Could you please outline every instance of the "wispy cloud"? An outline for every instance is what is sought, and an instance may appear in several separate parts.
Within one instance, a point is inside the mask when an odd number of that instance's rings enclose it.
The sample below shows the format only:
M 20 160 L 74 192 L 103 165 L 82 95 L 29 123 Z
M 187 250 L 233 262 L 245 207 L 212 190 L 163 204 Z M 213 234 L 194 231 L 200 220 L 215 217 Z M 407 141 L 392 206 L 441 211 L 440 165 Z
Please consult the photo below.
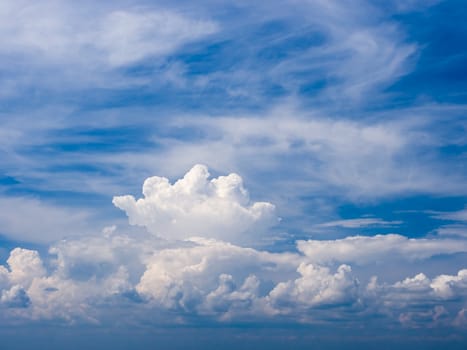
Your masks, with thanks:
M 378 218 L 356 218 L 354 219 L 336 220 L 315 225 L 318 227 L 336 227 L 351 228 L 374 227 L 394 227 L 400 225 L 403 221 L 386 221 L 382 219 Z

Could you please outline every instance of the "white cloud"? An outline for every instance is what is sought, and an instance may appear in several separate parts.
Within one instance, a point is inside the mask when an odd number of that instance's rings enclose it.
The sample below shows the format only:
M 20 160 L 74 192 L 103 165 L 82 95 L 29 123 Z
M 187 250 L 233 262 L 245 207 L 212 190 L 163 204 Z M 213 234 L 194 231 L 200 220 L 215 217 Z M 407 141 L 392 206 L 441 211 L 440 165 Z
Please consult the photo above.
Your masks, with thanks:
M 37 251 L 34 251 L 20 248 L 16 248 L 10 252 L 10 256 L 7 261 L 10 269 L 9 278 L 11 283 L 20 285 L 23 287 L 28 287 L 32 284 L 33 279 L 43 277 L 46 273 L 41 259 Z
M 143 187 L 144 198 L 137 201 L 131 196 L 116 197 L 115 202 L 127 209 L 131 222 L 136 214 L 137 223 L 147 227 L 152 233 L 123 233 L 115 226 L 105 228 L 101 234 L 59 241 L 50 248 L 47 260 L 42 260 L 37 251 L 19 248 L 12 250 L 5 266 L 0 266 L 0 306 L 3 323 L 45 319 L 98 324 L 104 322 L 138 323 L 146 317 L 162 324 L 189 323 L 193 318 L 221 322 L 317 322 L 333 319 L 350 322 L 348 317 L 355 312 L 400 322 L 409 327 L 428 324 L 432 326 L 452 322 L 461 324 L 463 315 L 459 310 L 467 298 L 467 270 L 461 268 L 456 275 L 442 274 L 430 278 L 426 271 L 394 283 L 387 282 L 387 272 L 377 269 L 378 275 L 362 288 L 360 280 L 366 284 L 368 273 L 364 268 L 377 262 L 384 266 L 389 263 L 401 270 L 399 274 L 405 276 L 407 262 L 416 259 L 428 259 L 434 255 L 467 252 L 465 239 L 411 239 L 398 235 L 357 236 L 331 241 L 297 241 L 297 251 L 268 252 L 219 240 L 219 237 L 243 242 L 256 236 L 257 220 L 261 222 L 260 228 L 264 229 L 275 220 L 272 210 L 265 217 L 253 215 L 255 204 L 251 202 L 239 176 L 234 174 L 210 179 L 206 167 L 198 165 L 192 168 L 183 178 L 171 185 L 167 178 L 153 177 L 146 180 Z M 153 236 L 160 231 L 166 234 L 163 239 Z M 114 319 L 118 313 L 125 313 L 125 319 Z M 189 237 L 193 230 L 204 237 Z M 260 203 L 265 208 L 273 209 L 272 204 Z
M 352 236 L 341 239 L 333 240 L 319 240 L 298 241 L 297 246 L 298 250 L 307 256 L 310 261 L 322 263 L 341 262 L 364 264 L 379 262 L 395 258 L 409 260 L 426 259 L 437 255 L 467 252 L 467 241 L 463 240 L 447 239 L 430 239 L 424 238 L 416 239 L 412 239 L 396 234 L 390 234 L 386 235 L 366 236 Z
M 453 224 L 451 225 L 443 225 L 436 229 L 436 233 L 439 235 L 444 236 L 451 236 L 466 237 L 467 239 L 467 225 L 457 224 Z
M 352 219 L 338 220 L 327 222 L 321 224 L 315 225 L 318 227 L 336 227 L 351 228 L 374 227 L 374 226 L 379 227 L 389 227 L 396 226 L 402 223 L 402 221 L 386 221 L 382 219 L 378 218 L 355 218 L 357 219 Z
M 300 259 L 298 255 L 290 253 L 276 254 L 258 251 L 250 248 L 244 248 L 223 242 L 196 238 L 191 247 L 165 249 L 155 252 L 153 256 L 148 259 L 147 267 L 136 288 L 139 293 L 149 298 L 154 304 L 167 308 L 199 312 L 203 314 L 229 314 L 243 310 L 250 314 L 254 308 L 261 313 L 265 312 L 264 308 L 258 304 L 260 297 L 259 288 L 262 283 L 278 283 L 285 276 L 294 276 L 297 264 Z
M 311 264 L 301 263 L 296 270 L 301 276 L 294 280 L 279 283 L 268 295 L 268 299 L 279 313 L 284 312 L 296 311 L 296 308 L 306 307 L 327 306 L 333 306 L 352 303 L 357 301 L 358 289 L 358 281 L 351 276 L 351 268 L 347 265 L 341 265 L 333 275 L 330 271 L 329 268 Z
M 457 276 L 447 275 L 440 275 L 434 278 L 430 286 L 434 291 L 436 295 L 442 298 L 451 298 L 462 293 L 467 295 L 467 269 L 463 269 L 458 272 Z
M 102 65 L 112 68 L 133 63 L 147 57 L 160 57 L 171 53 L 185 44 L 213 33 L 217 30 L 217 26 L 213 21 L 194 19 L 170 10 L 149 8 L 131 9 L 110 8 L 105 6 L 88 7 L 86 3 L 81 7 L 74 6 L 72 2 L 45 1 L 40 3 L 28 1 L 6 1 L 0 9 L 1 28 L 0 43 L 3 53 L 13 53 L 33 55 L 47 63 L 78 64 L 83 68 L 91 66 Z
M 113 161 L 133 164 L 157 164 L 171 174 L 178 174 L 195 161 L 202 161 L 215 169 L 233 169 L 255 180 L 254 186 L 268 193 L 271 186 L 279 189 L 275 193 L 300 196 L 305 192 L 316 196 L 332 194 L 352 200 L 365 200 L 400 194 L 426 193 L 453 194 L 463 190 L 460 185 L 463 181 L 460 173 L 455 171 L 450 174 L 443 174 L 437 162 L 419 162 L 417 154 L 432 137 L 425 131 L 427 120 L 421 121 L 409 118 L 403 121 L 389 121 L 384 115 L 371 121 L 342 120 L 329 117 L 318 111 L 307 112 L 290 105 L 281 105 L 261 115 L 221 116 L 212 117 L 192 116 L 173 118 L 169 124 L 174 128 L 192 128 L 208 136 L 200 139 L 187 139 L 157 138 L 167 151 L 162 153 L 145 155 L 129 154 L 113 157 Z M 258 173 L 269 175 L 268 181 L 258 177 Z M 277 173 L 284 173 L 288 176 L 276 177 Z M 423 112 L 405 112 L 412 115 Z
M 265 202 L 257 202 L 251 203 L 247 192 L 243 186 L 242 178 L 236 174 L 232 174 L 208 180 L 209 173 L 206 167 L 202 165 L 195 165 L 183 178 L 171 185 L 166 177 L 152 177 L 145 180 L 143 187 L 143 198 L 137 200 L 131 195 L 114 197 L 113 202 L 117 207 L 125 211 L 128 215 L 130 224 L 143 226 L 156 235 L 169 239 L 181 239 L 198 236 L 221 239 L 233 242 L 257 242 L 262 233 L 276 223 L 275 208 L 272 204 Z
M 442 220 L 452 221 L 467 222 L 467 209 L 451 212 L 436 212 L 431 216 L 434 218 Z
M 112 317 L 109 313 L 122 309 L 130 322 L 138 322 L 139 318 L 151 314 L 161 323 L 184 322 L 184 318 L 201 317 L 227 322 L 243 320 L 280 321 L 284 316 L 291 322 L 313 322 L 330 317 L 345 320 L 351 310 L 364 311 L 366 315 L 382 315 L 386 318 L 398 317 L 408 325 L 431 323 L 438 313 L 430 311 L 435 305 L 443 306 L 445 301 L 457 305 L 465 300 L 467 287 L 466 270 L 460 270 L 457 275 L 440 275 L 430 279 L 422 273 L 393 284 L 379 283 L 374 279 L 366 289 L 361 287 L 357 277 L 359 272 L 344 264 L 334 269 L 311 260 L 310 256 L 289 252 L 271 253 L 204 238 L 199 238 L 183 242 L 164 242 L 149 236 L 132 237 L 119 233 L 118 229 L 105 232 L 102 236 L 76 239 L 59 242 L 49 251 L 55 258 L 49 260 L 47 272 L 37 252 L 18 248 L 11 252 L 7 268 L 0 266 L 0 306 L 4 315 L 12 320 L 45 319 L 61 319 L 70 322 L 101 322 Z M 359 244 L 360 251 L 363 255 L 375 248 L 367 244 Z M 328 254 L 340 255 L 341 251 L 330 245 Z M 376 250 L 385 261 L 393 260 L 395 255 L 386 255 Z M 128 304 L 137 313 L 128 315 Z M 416 314 L 416 310 L 427 313 L 427 317 Z M 446 319 L 454 321 L 454 313 Z M 384 282 L 385 276 L 382 272 L 380 276 Z
M 148 11 L 132 12 L 119 10 L 110 13 L 103 19 L 100 31 L 97 36 L 97 40 L 93 42 L 97 49 L 103 49 L 106 54 L 108 63 L 112 66 L 119 66 L 134 62 L 149 56 L 164 56 L 174 51 L 185 43 L 204 37 L 217 31 L 217 26 L 214 22 L 194 20 L 173 12 L 165 10 L 159 11 Z
M 462 269 L 455 275 L 440 275 L 430 278 L 423 273 L 419 273 L 413 277 L 408 277 L 393 284 L 378 284 L 375 279 L 370 282 L 368 289 L 372 295 L 379 303 L 379 307 L 386 306 L 390 312 L 404 312 L 404 310 L 416 309 L 423 312 L 429 311 L 430 307 L 443 305 L 444 301 L 450 301 L 452 306 L 452 301 L 460 301 L 460 306 L 466 301 L 467 295 L 467 269 Z M 445 303 L 446 307 L 451 304 Z

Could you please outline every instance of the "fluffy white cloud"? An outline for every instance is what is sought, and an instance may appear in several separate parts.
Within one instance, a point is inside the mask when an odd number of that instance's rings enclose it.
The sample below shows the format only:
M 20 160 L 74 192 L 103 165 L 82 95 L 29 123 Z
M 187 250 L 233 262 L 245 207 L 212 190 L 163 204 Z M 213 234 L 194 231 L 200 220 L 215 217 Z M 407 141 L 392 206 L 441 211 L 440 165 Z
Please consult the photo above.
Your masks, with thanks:
M 297 268 L 300 277 L 292 281 L 282 282 L 277 285 L 269 294 L 269 300 L 279 312 L 283 312 L 284 308 L 287 312 L 295 311 L 297 307 L 334 306 L 344 304 L 349 304 L 357 300 L 358 290 L 358 281 L 351 276 L 351 268 L 347 265 L 343 265 L 339 266 L 336 273 L 332 274 L 328 268 L 317 265 L 302 263 Z
M 412 239 L 396 234 L 390 234 L 386 235 L 364 236 L 352 236 L 341 239 L 333 240 L 319 240 L 298 241 L 297 246 L 298 250 L 307 256 L 310 261 L 322 263 L 342 262 L 362 264 L 378 262 L 382 262 L 388 259 L 401 259 L 408 260 L 425 259 L 437 255 L 467 252 L 467 241 L 463 240 L 447 239 L 430 239 L 424 238 L 416 239 Z
M 15 284 L 18 284 L 24 287 L 29 287 L 31 284 L 34 278 L 39 278 L 45 276 L 45 270 L 41 259 L 37 251 L 34 251 L 20 248 L 16 248 L 10 252 L 10 256 L 7 261 L 10 269 L 9 277 L 11 282 Z
M 464 300 L 467 296 L 467 269 L 462 269 L 455 275 L 451 275 L 443 274 L 430 278 L 423 273 L 420 273 L 412 277 L 408 277 L 393 284 L 379 284 L 375 278 L 368 284 L 367 290 L 378 294 L 381 301 L 387 302 L 389 306 L 401 308 L 411 304 L 415 305 L 434 304 L 439 303 L 445 300 Z
M 17 248 L 11 252 L 7 261 L 8 269 L 0 266 L 0 306 L 7 307 L 6 314 L 14 315 L 28 319 L 53 319 L 60 318 L 72 322 L 78 320 L 84 320 L 88 322 L 96 322 L 95 316 L 97 312 L 91 306 L 101 303 L 107 298 L 131 289 L 128 279 L 128 273 L 125 267 L 116 264 L 103 274 L 98 274 L 95 270 L 87 271 L 85 277 L 75 270 L 70 273 L 64 273 L 62 265 L 79 265 L 80 261 L 75 257 L 66 254 L 66 251 L 59 254 L 60 263 L 56 265 L 52 272 L 47 272 L 37 251 Z M 94 259 L 89 258 L 86 263 L 86 268 L 90 268 L 94 265 L 98 265 L 102 260 L 98 256 Z M 90 249 L 101 250 L 106 246 L 93 241 L 95 245 Z M 75 241 L 79 247 L 81 242 Z
M 107 232 L 102 236 L 60 242 L 52 248 L 49 272 L 45 270 L 44 265 L 37 252 L 18 248 L 11 252 L 7 268 L 0 266 L 0 306 L 7 317 L 30 319 L 61 319 L 69 321 L 101 322 L 109 316 L 109 304 L 115 312 L 130 305 L 141 315 L 157 312 L 163 315 L 175 314 L 178 320 L 195 316 L 225 321 L 258 320 L 280 321 L 282 317 L 292 318 L 297 322 L 311 322 L 330 317 L 345 319 L 348 312 L 358 309 L 368 315 L 375 314 L 397 319 L 402 323 L 411 326 L 432 322 L 438 314 L 434 308 L 445 306 L 450 320 L 454 323 L 453 307 L 467 301 L 467 270 L 460 270 L 457 275 L 441 275 L 431 278 L 422 273 L 392 284 L 380 283 L 375 278 L 364 288 L 357 277 L 359 272 L 344 264 L 335 269 L 310 261 L 309 257 L 292 252 L 272 253 L 214 240 L 199 238 L 174 244 L 156 240 L 150 236 L 133 238 L 114 232 Z M 161 316 L 157 322 L 175 322 L 175 318 L 166 320 Z M 127 315 L 134 320 L 135 315 Z
M 211 179 L 205 166 L 196 165 L 181 179 L 171 185 L 167 178 L 153 177 L 146 180 L 143 187 L 144 198 L 136 200 L 131 196 L 114 197 L 114 203 L 127 212 L 131 223 L 147 227 L 150 232 L 121 233 L 115 226 L 104 229 L 102 234 L 59 241 L 49 249 L 49 256 L 43 261 L 37 251 L 19 248 L 12 250 L 5 266 L 0 266 L 0 305 L 2 320 L 59 319 L 71 322 L 114 322 L 114 314 L 125 313 L 125 322 L 138 322 L 146 316 L 160 323 L 190 322 L 193 317 L 225 322 L 258 321 L 318 322 L 331 319 L 346 321 L 352 312 L 398 321 L 405 326 L 463 324 L 463 311 L 467 297 L 467 270 L 461 268 L 456 275 L 443 274 L 430 278 L 427 273 L 420 273 L 397 282 L 387 282 L 383 272 L 366 283 L 367 278 L 361 265 L 402 261 L 398 266 L 403 273 L 406 259 L 426 259 L 438 254 L 453 254 L 467 251 L 465 239 L 411 239 L 398 235 L 357 236 L 331 241 L 297 241 L 297 251 L 270 252 L 231 243 L 224 240 L 245 242 L 276 222 L 272 204 L 251 202 L 239 176 L 232 174 Z
M 167 178 L 159 177 L 152 177 L 145 180 L 142 192 L 145 197 L 137 200 L 131 195 L 113 197 L 113 202 L 117 207 L 125 211 L 128 215 L 130 224 L 143 226 L 156 235 L 169 239 L 182 239 L 197 236 L 220 239 L 235 242 L 257 242 L 263 232 L 277 222 L 274 205 L 266 202 L 250 202 L 248 194 L 243 185 L 242 178 L 236 174 L 232 174 L 208 180 L 209 174 L 207 167 L 202 165 L 196 165 L 172 186 Z
M 434 278 L 430 286 L 434 291 L 436 295 L 442 298 L 452 298 L 456 296 L 462 295 L 467 296 L 467 269 L 462 269 L 464 270 L 460 270 L 456 276 L 448 275 L 440 275 Z
M 202 314 L 221 314 L 224 318 L 231 314 L 247 311 L 250 315 L 254 310 L 262 314 L 268 311 L 267 302 L 259 297 L 267 294 L 267 286 L 275 285 L 285 278 L 289 279 L 296 275 L 296 267 L 301 259 L 298 255 L 290 253 L 275 254 L 237 246 L 225 242 L 203 239 L 197 239 L 190 242 L 190 246 L 184 247 L 165 249 L 155 252 L 153 256 L 148 259 L 147 267 L 136 288 L 139 293 L 147 298 L 154 304 L 167 308 L 198 312 Z

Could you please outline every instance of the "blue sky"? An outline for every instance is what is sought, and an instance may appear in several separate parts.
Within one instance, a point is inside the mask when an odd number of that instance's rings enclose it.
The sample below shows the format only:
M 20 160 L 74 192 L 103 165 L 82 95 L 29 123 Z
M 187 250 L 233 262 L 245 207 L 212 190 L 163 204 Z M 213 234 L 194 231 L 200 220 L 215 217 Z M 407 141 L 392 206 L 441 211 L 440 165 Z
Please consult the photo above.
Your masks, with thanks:
M 467 130 L 466 9 L 463 1 L 307 1 L 259 2 L 118 0 L 113 2 L 5 1 L 0 4 L 0 315 L 0 340 L 6 349 L 29 349 L 33 346 L 60 349 L 71 344 L 99 349 L 151 348 L 155 342 L 174 349 L 185 348 L 183 338 L 194 348 L 245 347 L 270 349 L 301 348 L 371 348 L 392 345 L 404 348 L 462 349 L 467 342 Z

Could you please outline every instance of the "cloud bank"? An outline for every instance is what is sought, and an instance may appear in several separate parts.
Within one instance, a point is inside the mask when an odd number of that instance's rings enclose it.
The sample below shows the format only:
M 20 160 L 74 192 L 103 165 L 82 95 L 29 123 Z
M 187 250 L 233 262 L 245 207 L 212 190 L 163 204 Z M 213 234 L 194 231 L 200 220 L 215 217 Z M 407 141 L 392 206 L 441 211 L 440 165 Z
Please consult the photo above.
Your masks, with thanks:
M 402 327 L 438 326 L 443 327 L 465 327 L 465 307 L 467 300 L 467 269 L 460 269 L 454 274 L 442 274 L 430 277 L 422 272 L 395 282 L 385 282 L 385 275 L 365 276 L 360 269 L 378 262 L 423 260 L 439 255 L 467 254 L 467 246 L 464 240 L 446 239 L 408 239 L 399 235 L 356 236 L 326 241 L 297 241 L 295 251 L 271 252 L 248 247 L 246 243 L 262 237 L 271 224 L 277 223 L 273 204 L 251 201 L 239 175 L 232 174 L 211 179 L 206 166 L 196 165 L 173 185 L 164 177 L 150 177 L 143 183 L 143 199 L 136 200 L 131 196 L 116 196 L 113 203 L 128 214 L 130 223 L 145 227 L 150 234 L 121 232 L 115 227 L 106 228 L 101 234 L 57 242 L 51 247 L 45 260 L 34 250 L 16 248 L 11 251 L 5 265 L 0 267 L 0 306 L 2 323 L 64 320 L 70 323 L 102 324 L 115 322 L 114 314 L 127 313 L 127 317 L 118 321 L 139 324 L 152 314 L 152 322 L 159 324 L 189 324 L 196 318 L 205 322 L 316 323 L 338 320 L 348 324 L 362 322 L 370 316 L 397 323 Z

